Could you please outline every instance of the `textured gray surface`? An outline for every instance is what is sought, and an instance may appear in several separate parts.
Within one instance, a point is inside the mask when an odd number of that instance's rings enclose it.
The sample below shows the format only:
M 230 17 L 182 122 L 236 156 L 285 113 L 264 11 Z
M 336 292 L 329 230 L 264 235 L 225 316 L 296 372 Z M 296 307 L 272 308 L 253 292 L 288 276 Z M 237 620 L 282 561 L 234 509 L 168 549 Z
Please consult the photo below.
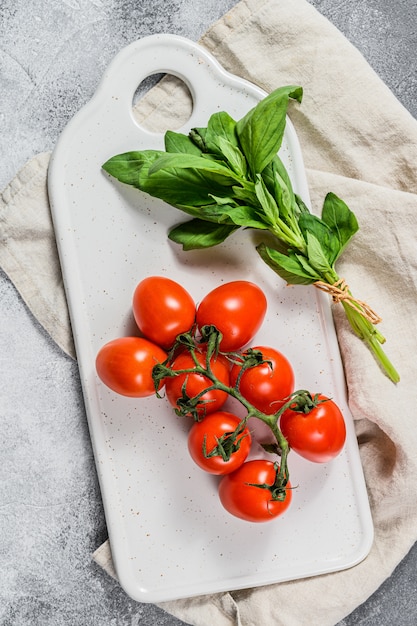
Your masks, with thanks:
M 110 626 L 178 626 L 182 623 L 156 607 L 131 602 L 117 584 L 91 562 L 90 554 L 107 536 L 78 377 L 77 365 L 60 352 L 29 312 L 6 276 L 0 271 L 0 414 L 2 433 L 0 440 L 0 623 L 4 626 L 40 625 Z M 4 187 L 23 164 L 37 152 L 51 150 L 66 123 L 92 95 L 105 67 L 118 50 L 133 40 L 155 32 L 173 32 L 197 40 L 207 27 L 235 4 L 235 0 L 155 0 L 151 3 L 139 0 L 2 0 L 0 8 L 0 188 Z M 408 0 L 310 0 L 313 5 L 333 22 L 359 49 L 408 110 L 417 118 L 417 1 Z M 381 588 L 339 626 L 383 626 L 394 623 L 403 626 L 417 624 L 417 550 L 416 546 Z

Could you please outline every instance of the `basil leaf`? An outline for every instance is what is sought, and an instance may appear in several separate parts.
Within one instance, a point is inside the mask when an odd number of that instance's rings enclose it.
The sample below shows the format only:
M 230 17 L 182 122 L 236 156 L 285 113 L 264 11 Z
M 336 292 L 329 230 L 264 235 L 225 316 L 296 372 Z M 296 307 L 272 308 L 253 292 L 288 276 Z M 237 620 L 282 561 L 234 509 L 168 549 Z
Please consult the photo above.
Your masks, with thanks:
M 310 274 L 302 264 L 298 255 L 291 251 L 286 255 L 279 252 L 261 243 L 256 249 L 264 262 L 276 273 L 289 284 L 294 284 L 305 285 L 310 284 L 321 278 L 316 273 L 312 267 Z
M 203 152 L 207 152 L 206 141 L 207 128 L 193 128 L 189 133 L 189 137 L 192 142 Z
M 167 154 L 165 153 L 153 162 L 149 170 L 149 174 L 152 175 L 160 171 L 172 170 L 176 173 L 179 169 L 189 169 L 197 172 L 202 171 L 206 174 L 210 174 L 210 177 L 219 184 L 225 185 L 231 185 L 239 181 L 239 177 L 231 170 L 218 162 L 204 157 L 181 153 L 175 154 Z
M 219 112 L 211 115 L 208 122 L 207 129 L 208 135 L 212 138 L 222 138 L 232 144 L 233 146 L 238 147 L 238 142 L 236 134 L 236 122 L 227 112 Z
M 181 244 L 185 251 L 196 249 L 208 248 L 217 245 L 221 243 L 239 227 L 222 224 L 215 224 L 198 219 L 194 219 L 183 223 L 171 229 L 169 233 L 168 238 L 176 243 Z
M 337 239 L 339 243 L 339 250 L 333 261 L 333 264 L 355 233 L 360 229 L 355 215 L 342 200 L 333 193 L 328 193 L 325 198 L 322 211 L 322 221 L 326 224 Z
M 287 192 L 291 199 L 290 205 L 292 206 L 294 198 L 294 193 L 291 180 L 289 175 L 279 155 L 276 155 L 272 161 L 273 170 L 276 182 L 276 183 L 280 184 L 282 183 L 286 188 Z
M 204 143 L 204 152 L 212 158 L 227 161 L 228 158 L 221 145 L 222 142 L 231 145 L 233 148 L 227 148 L 228 152 L 232 152 L 234 149 L 238 150 L 238 142 L 235 131 L 236 123 L 227 112 L 219 112 L 211 115 L 206 129 L 194 129 L 192 133 L 196 131 L 203 137 Z M 245 167 L 240 169 L 246 172 L 246 162 Z
M 290 97 L 301 102 L 302 96 L 302 88 L 295 86 L 285 86 L 277 89 L 263 99 L 241 119 L 237 122 L 236 131 L 242 150 L 247 160 L 253 176 L 263 171 L 265 167 L 269 164 L 277 153 L 281 145 L 286 123 L 287 108 Z
M 164 171 L 157 172 L 148 178 L 144 186 L 143 190 L 150 194 L 167 202 L 178 208 L 182 208 L 182 206 L 193 206 L 197 207 L 207 204 L 210 198 L 209 194 L 214 193 L 219 196 L 224 195 L 229 196 L 229 189 L 216 182 L 213 177 L 204 173 L 185 169 L 181 169 L 176 172 Z
M 221 223 L 226 223 L 230 225 L 234 225 L 233 220 L 229 216 L 229 212 L 235 208 L 235 205 L 227 203 L 228 198 L 225 198 L 226 203 L 218 202 L 214 202 L 210 204 L 202 204 L 198 206 L 193 205 L 181 204 L 176 205 L 177 208 L 190 215 L 204 222 Z
M 262 177 L 268 189 L 275 199 L 279 208 L 279 215 L 288 223 L 293 217 L 293 211 L 295 204 L 295 197 L 290 179 L 280 158 L 276 155 L 272 161 L 267 166 L 262 173 Z
M 228 205 L 235 206 L 237 205 L 236 201 L 233 197 L 229 196 L 220 197 L 210 193 L 210 197 L 214 200 L 217 205 L 222 205 L 220 206 Z
M 189 136 L 183 134 L 168 130 L 165 134 L 164 138 L 165 148 L 166 152 L 171 153 L 182 153 L 193 154 L 198 156 L 201 155 L 201 151 L 190 138 Z
M 325 251 L 322 246 L 320 240 L 314 235 L 310 232 L 307 231 L 306 235 L 307 245 L 307 254 L 309 262 L 314 269 L 323 277 L 327 274 L 332 272 L 332 268 Z
M 255 184 L 255 191 L 259 202 L 262 208 L 265 215 L 266 219 L 270 225 L 274 225 L 278 221 L 279 217 L 279 210 L 276 202 L 274 198 L 267 188 L 263 180 L 259 174 L 258 176 L 258 180 Z
M 241 151 L 230 142 L 222 137 L 218 137 L 217 141 L 219 148 L 224 157 L 231 168 L 238 176 L 244 178 L 247 173 L 247 162 Z
M 148 150 L 142 151 L 134 151 L 116 155 L 111 158 L 101 166 L 103 169 L 112 176 L 121 182 L 135 187 L 141 189 L 146 182 L 149 168 L 158 158 L 164 154 L 164 151 Z
M 310 264 L 309 259 L 302 254 L 295 251 L 291 251 L 287 254 L 292 257 L 295 257 L 298 263 L 304 270 L 306 274 L 312 276 L 316 280 L 320 280 L 322 277 L 316 271 L 314 267 Z
M 332 266 L 340 251 L 340 243 L 338 238 L 325 222 L 316 216 L 310 213 L 303 213 L 299 218 L 298 222 L 306 242 L 308 242 L 308 233 L 312 234 L 320 242 L 320 246 L 323 251 L 330 266 Z
M 216 202 L 211 204 L 210 204 L 199 207 L 197 211 L 193 211 L 195 216 L 207 221 L 219 223 L 223 222 L 234 223 L 228 217 L 228 212 L 234 208 L 234 205 L 218 203 Z
M 252 206 L 236 205 L 233 200 L 229 203 L 225 203 L 221 202 L 198 207 L 188 206 L 179 207 L 184 211 L 202 221 L 213 222 L 219 224 L 224 224 L 240 226 L 247 228 L 267 230 L 270 227 L 262 221 L 262 217 L 260 217 Z
M 229 187 L 220 184 L 209 174 L 188 169 L 181 169 L 177 172 L 160 170 L 155 174 L 150 175 L 149 170 L 158 159 L 165 156 L 165 152 L 150 150 L 136 152 L 130 152 L 114 156 L 102 166 L 104 170 L 123 183 L 131 185 L 152 196 L 160 199 L 189 213 L 188 207 L 194 206 L 193 215 L 196 210 L 195 208 L 208 203 L 210 193 L 216 193 L 219 197 L 223 195 L 229 196 Z M 177 159 L 179 155 L 170 155 Z
M 252 182 L 248 182 L 241 186 L 236 185 L 232 187 L 232 191 L 236 199 L 241 201 L 252 206 L 261 208 L 261 206 L 255 191 L 255 186 Z
M 294 212 L 296 216 L 299 216 L 305 213 L 305 214 L 309 214 L 310 212 L 309 208 L 307 206 L 302 199 L 298 194 L 294 194 L 295 199 Z
M 266 230 L 270 227 L 264 222 L 252 206 L 239 205 L 235 207 L 230 207 L 226 210 L 224 210 L 224 216 L 229 218 L 234 224 L 248 228 Z

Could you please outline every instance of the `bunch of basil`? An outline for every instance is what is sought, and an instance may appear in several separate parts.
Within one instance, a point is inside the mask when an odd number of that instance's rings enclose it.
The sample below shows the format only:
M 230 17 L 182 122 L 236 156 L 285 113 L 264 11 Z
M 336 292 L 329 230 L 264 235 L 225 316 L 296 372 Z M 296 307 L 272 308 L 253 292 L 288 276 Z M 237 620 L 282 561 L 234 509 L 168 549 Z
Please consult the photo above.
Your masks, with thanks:
M 182 245 L 185 250 L 216 246 L 240 227 L 269 231 L 273 236 L 273 247 L 262 243 L 256 247 L 262 259 L 289 284 L 314 284 L 328 290 L 335 300 L 341 302 L 351 326 L 358 336 L 365 341 L 390 379 L 397 383 L 400 377 L 380 346 L 385 340 L 375 326 L 379 319 L 369 315 L 369 309 L 364 303 L 353 298 L 347 287 L 338 288 L 342 282 L 335 269 L 335 263 L 358 228 L 356 217 L 343 201 L 332 193 L 327 194 L 320 218 L 312 213 L 293 189 L 288 173 L 278 154 L 284 135 L 288 104 L 291 98 L 301 103 L 303 91 L 300 86 L 286 86 L 277 89 L 263 99 L 237 122 L 226 112 L 215 113 L 209 119 L 206 127 L 192 129 L 188 135 L 170 131 L 165 133 L 165 151 L 153 150 L 134 151 L 114 156 L 103 165 L 103 169 L 118 180 L 160 199 L 194 217 L 170 230 L 169 238 Z

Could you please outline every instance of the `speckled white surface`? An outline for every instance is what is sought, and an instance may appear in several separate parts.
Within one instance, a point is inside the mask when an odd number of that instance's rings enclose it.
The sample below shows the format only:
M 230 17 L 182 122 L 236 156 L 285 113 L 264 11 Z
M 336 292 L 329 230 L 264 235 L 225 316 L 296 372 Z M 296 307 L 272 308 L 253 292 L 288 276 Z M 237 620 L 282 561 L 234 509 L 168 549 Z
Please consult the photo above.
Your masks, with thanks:
M 181 622 L 152 605 L 141 605 L 130 600 L 116 583 L 91 562 L 90 554 L 107 536 L 82 399 L 77 366 L 54 345 L 30 314 L 6 276 L 0 273 L 1 322 L 0 327 L 0 415 L 2 423 L 0 483 L 1 493 L 0 537 L 1 547 L 0 592 L 0 622 L 6 626 L 116 625 L 173 626 Z M 196 40 L 212 22 L 235 4 L 234 0 L 178 0 L 147 3 L 128 0 L 49 0 L 3 0 L 0 9 L 0 119 L 2 139 L 0 146 L 0 184 L 2 189 L 31 155 L 52 149 L 61 130 L 93 93 L 106 65 L 119 49 L 142 36 L 168 30 Z M 313 4 L 350 38 L 413 115 L 417 117 L 416 78 L 417 54 L 416 37 L 417 5 L 415 1 L 365 0 L 311 0 Z M 417 622 L 416 583 L 416 552 L 415 548 L 374 596 L 339 625 L 384 626 L 393 623 L 410 626 Z

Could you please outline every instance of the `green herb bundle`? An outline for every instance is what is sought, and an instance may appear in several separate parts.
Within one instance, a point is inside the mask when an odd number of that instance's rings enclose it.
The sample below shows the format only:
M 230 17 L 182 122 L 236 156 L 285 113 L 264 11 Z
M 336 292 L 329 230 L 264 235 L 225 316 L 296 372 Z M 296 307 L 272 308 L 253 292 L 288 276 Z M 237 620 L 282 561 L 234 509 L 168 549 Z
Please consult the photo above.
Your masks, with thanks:
M 365 303 L 354 298 L 344 280 L 340 278 L 335 268 L 335 263 L 358 228 L 355 215 L 342 200 L 332 193 L 326 195 L 320 217 L 312 213 L 293 189 L 288 172 L 278 154 L 284 135 L 288 104 L 291 99 L 301 102 L 303 92 L 300 86 L 286 86 L 277 89 L 263 99 L 237 122 L 226 112 L 214 113 L 205 127 L 192 129 L 188 135 L 170 131 L 165 133 L 165 151 L 153 150 L 134 151 L 114 156 L 103 165 L 103 169 L 117 179 L 162 200 L 193 217 L 169 231 L 169 238 L 187 250 L 210 247 L 219 244 L 241 227 L 267 231 L 273 235 L 273 244 L 259 243 L 257 250 L 262 260 L 289 284 L 313 285 L 328 292 L 335 302 L 340 302 L 355 333 L 367 344 L 390 379 L 397 383 L 400 377 L 380 345 L 386 340 L 375 326 L 381 320 Z

